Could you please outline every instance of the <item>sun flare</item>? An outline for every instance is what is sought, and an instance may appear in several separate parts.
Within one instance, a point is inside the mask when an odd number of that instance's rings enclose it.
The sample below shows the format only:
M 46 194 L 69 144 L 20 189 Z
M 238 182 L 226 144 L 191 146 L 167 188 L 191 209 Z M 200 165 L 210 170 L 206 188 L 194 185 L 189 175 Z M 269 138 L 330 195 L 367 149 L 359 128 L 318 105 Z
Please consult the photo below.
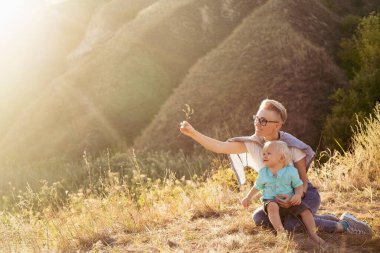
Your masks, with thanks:
M 13 21 L 14 19 L 21 18 L 25 9 L 25 3 L 24 5 L 22 1 L 2 0 L 4 1 L 0 1 L 0 19 L 2 22 L 11 20 Z
M 31 6 L 27 6 L 26 1 L 16 0 L 0 0 L 0 35 L 3 39 L 7 40 L 9 36 L 10 36 L 23 27 L 26 20 L 30 13 L 29 10 Z

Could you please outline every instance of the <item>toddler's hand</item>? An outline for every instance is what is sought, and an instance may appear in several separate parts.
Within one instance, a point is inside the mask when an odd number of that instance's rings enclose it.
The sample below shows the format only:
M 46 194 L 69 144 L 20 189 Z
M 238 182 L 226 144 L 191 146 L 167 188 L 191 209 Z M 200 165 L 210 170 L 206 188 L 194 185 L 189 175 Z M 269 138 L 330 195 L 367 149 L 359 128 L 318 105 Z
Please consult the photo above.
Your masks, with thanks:
M 276 201 L 280 206 L 280 207 L 284 208 L 288 208 L 292 206 L 292 204 L 290 202 L 291 197 L 288 195 L 284 194 L 280 194 L 276 196 Z
M 248 208 L 248 206 L 249 206 L 251 201 L 250 200 L 249 198 L 245 197 L 246 198 L 242 199 L 241 204 L 242 204 L 244 208 Z
M 296 194 L 292 196 L 290 200 L 290 203 L 293 205 L 300 205 L 301 203 L 301 195 L 297 194 Z

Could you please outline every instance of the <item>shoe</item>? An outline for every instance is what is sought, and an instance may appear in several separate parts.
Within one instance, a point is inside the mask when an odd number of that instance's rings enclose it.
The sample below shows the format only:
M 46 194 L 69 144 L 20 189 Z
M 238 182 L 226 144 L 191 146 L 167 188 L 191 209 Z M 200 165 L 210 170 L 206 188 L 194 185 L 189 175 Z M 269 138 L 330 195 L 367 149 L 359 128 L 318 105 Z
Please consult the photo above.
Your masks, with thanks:
M 358 219 L 353 215 L 349 213 L 345 212 L 340 216 L 340 220 L 343 220 L 347 222 L 349 226 L 348 225 L 347 233 L 351 234 L 360 235 L 366 235 L 371 236 L 372 234 L 372 232 L 368 224 Z

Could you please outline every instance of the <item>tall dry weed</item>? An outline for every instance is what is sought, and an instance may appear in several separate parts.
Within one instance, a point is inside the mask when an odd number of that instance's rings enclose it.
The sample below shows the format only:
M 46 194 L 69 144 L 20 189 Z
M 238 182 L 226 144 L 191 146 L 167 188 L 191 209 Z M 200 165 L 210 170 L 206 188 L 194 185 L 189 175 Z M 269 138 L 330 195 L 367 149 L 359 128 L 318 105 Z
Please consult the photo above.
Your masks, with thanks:
M 350 150 L 346 151 L 342 154 L 337 151 L 333 152 L 329 150 L 322 153 L 322 156 L 328 156 L 329 160 L 319 168 L 312 172 L 313 181 L 317 182 L 325 191 L 336 190 L 361 190 L 370 192 L 374 192 L 379 188 L 380 182 L 380 104 L 377 104 L 372 114 L 362 122 L 358 121 L 357 125 L 353 129 L 354 133 Z

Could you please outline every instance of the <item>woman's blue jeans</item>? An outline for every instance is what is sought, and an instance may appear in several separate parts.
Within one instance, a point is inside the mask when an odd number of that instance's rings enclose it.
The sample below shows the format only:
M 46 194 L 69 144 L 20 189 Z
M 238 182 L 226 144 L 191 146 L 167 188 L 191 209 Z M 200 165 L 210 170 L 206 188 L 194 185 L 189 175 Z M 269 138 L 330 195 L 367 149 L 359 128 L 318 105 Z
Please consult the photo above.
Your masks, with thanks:
M 318 215 L 316 213 L 320 206 L 321 202 L 320 196 L 316 188 L 309 182 L 307 191 L 303 200 L 310 208 L 314 216 L 315 221 L 317 228 L 321 231 L 332 233 L 337 231 L 337 227 L 339 219 L 338 218 L 334 218 L 330 216 Z M 300 219 L 289 215 L 284 218 L 283 223 L 284 228 L 289 231 L 301 231 L 304 227 Z M 263 207 L 259 207 L 261 208 L 256 209 L 253 215 L 253 219 L 256 225 L 266 227 L 273 228 L 268 216 L 264 213 Z

